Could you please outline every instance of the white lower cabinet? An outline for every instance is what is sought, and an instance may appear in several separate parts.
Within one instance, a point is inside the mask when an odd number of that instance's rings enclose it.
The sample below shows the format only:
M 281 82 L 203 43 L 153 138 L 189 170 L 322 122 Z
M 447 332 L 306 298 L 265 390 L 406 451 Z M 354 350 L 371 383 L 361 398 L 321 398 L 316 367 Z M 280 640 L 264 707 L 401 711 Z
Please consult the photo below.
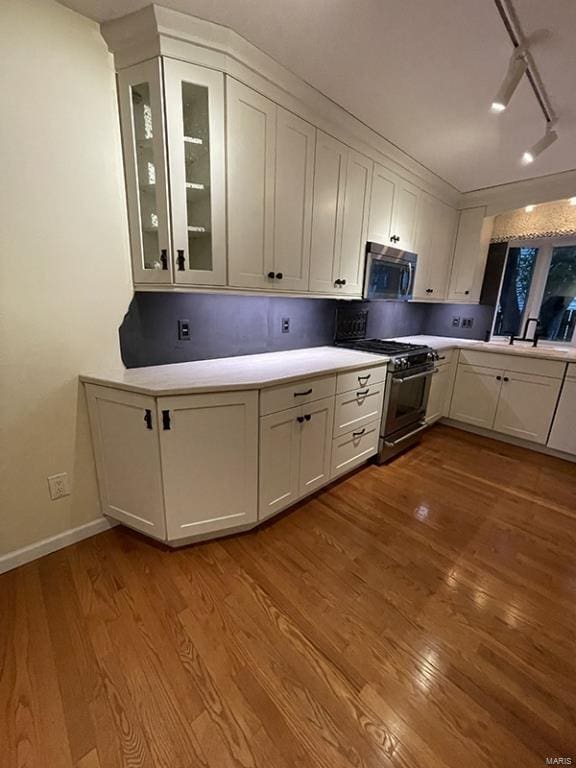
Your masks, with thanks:
M 171 542 L 250 525 L 257 521 L 258 416 L 258 392 L 236 392 L 155 398 L 94 385 L 86 386 L 103 513 L 150 536 Z
M 427 424 L 431 424 L 448 415 L 450 408 L 450 402 L 453 389 L 455 373 L 455 358 L 453 358 L 452 352 L 447 352 L 437 364 L 438 372 L 432 377 L 430 390 L 426 414 L 426 420 Z
M 377 453 L 380 434 L 380 418 L 363 427 L 338 437 L 333 441 L 332 450 L 331 480 L 355 468 Z
M 565 365 L 559 362 L 490 353 L 466 351 L 460 355 L 464 360 L 483 362 L 484 366 L 461 363 L 458 367 L 450 411 L 452 419 L 539 444 L 546 444 L 558 401 Z M 500 362 L 508 367 L 497 367 Z
M 502 384 L 502 371 L 476 366 L 459 365 L 458 369 L 451 403 L 450 416 L 453 419 L 488 429 L 492 429 L 498 405 L 498 401 Z
M 576 455 L 576 364 L 569 365 L 569 376 L 565 380 L 548 442 L 548 446 L 553 449 Z M 574 372 L 572 377 L 570 373 L 571 369 Z
M 562 381 L 545 377 L 505 371 L 503 376 L 501 392 L 493 427 L 495 431 L 542 444 L 546 443 L 557 403 Z
M 334 407 L 334 397 L 330 397 L 298 406 L 260 418 L 260 486 L 259 519 L 263 520 L 289 506 L 328 481 L 330 470 L 330 456 Z

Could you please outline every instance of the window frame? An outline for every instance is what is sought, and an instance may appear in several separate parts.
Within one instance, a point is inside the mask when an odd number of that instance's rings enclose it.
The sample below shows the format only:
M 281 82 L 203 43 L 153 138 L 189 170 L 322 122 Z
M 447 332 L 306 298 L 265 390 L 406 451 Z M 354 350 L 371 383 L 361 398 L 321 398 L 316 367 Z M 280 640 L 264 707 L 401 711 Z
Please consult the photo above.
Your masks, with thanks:
M 528 297 L 521 321 L 520 333 L 522 333 L 527 317 L 539 317 L 554 248 L 561 246 L 571 246 L 576 247 L 576 235 L 566 236 L 510 240 L 507 245 L 507 249 L 499 285 L 498 296 L 491 327 L 491 339 L 498 340 L 503 340 L 511 338 L 508 334 L 504 335 L 495 334 L 498 307 L 500 303 L 505 275 L 508 264 L 509 252 L 511 248 L 537 248 L 538 252 Z M 576 330 L 570 342 L 541 339 L 538 343 L 538 346 L 569 349 L 576 348 Z M 529 335 L 527 340 L 532 341 L 534 335 Z

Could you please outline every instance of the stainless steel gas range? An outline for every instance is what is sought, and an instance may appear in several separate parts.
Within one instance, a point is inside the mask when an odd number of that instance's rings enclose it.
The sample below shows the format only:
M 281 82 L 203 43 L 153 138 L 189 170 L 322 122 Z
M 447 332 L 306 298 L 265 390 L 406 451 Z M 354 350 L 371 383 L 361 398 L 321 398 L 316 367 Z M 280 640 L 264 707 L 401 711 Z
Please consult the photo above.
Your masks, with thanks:
M 338 318 L 335 344 L 349 348 L 371 353 L 384 355 L 390 358 L 386 383 L 377 462 L 381 465 L 419 442 L 422 433 L 426 428 L 425 417 L 432 378 L 438 371 L 436 364 L 438 356 L 434 350 L 427 346 L 375 338 L 365 338 L 367 311 L 355 312 L 353 318 L 348 311 L 346 319 Z M 359 316 L 365 312 L 364 318 Z

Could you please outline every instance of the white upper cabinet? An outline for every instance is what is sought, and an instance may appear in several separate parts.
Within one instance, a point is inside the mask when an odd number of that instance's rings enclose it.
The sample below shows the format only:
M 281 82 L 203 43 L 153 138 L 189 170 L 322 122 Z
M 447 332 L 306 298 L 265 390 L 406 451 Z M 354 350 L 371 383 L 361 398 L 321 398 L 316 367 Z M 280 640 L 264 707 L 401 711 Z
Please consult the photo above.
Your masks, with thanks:
M 493 218 L 485 218 L 485 207 L 466 209 L 460 212 L 456 242 L 448 295 L 448 301 L 458 302 L 478 303 L 480 296 L 493 224 Z
M 231 78 L 227 78 L 227 152 L 228 174 L 228 237 L 229 281 L 231 285 L 240 287 L 265 288 L 273 281 L 267 276 L 271 269 L 271 256 L 274 243 L 274 191 L 276 124 L 276 107 L 274 103 Z
M 274 247 L 269 271 L 273 271 L 279 288 L 301 291 L 308 290 L 311 238 L 315 146 L 316 138 L 316 128 L 290 112 L 278 107 L 276 125 L 275 205 L 274 212 Z
M 416 187 L 381 165 L 375 165 L 373 174 L 368 233 L 368 240 L 385 245 L 390 245 L 402 250 L 413 251 L 415 247 L 415 238 L 420 192 Z
M 309 289 L 315 292 L 361 296 L 362 291 L 365 245 L 367 237 L 368 209 L 372 169 L 372 161 L 318 130 L 316 146 L 310 275 Z
M 167 58 L 164 62 L 164 79 L 171 202 L 171 217 L 175 282 L 202 285 L 226 285 L 225 176 L 224 95 L 224 82 L 222 73 Z
M 232 79 L 227 78 L 228 121 L 227 126 L 228 168 L 228 245 L 230 286 L 279 290 L 307 291 L 309 271 L 315 141 L 316 130 L 310 124 L 276 105 L 270 100 Z
M 416 252 L 418 257 L 413 295 L 414 300 L 427 300 L 440 301 L 446 298 L 451 264 L 453 254 L 458 212 L 435 198 L 425 193 L 421 193 L 419 205 L 416 240 Z
M 119 101 L 121 120 L 133 272 L 134 283 L 148 283 L 171 284 L 173 273 L 169 220 L 164 113 L 164 101 L 160 59 L 154 59 L 122 71 L 118 77 Z
M 226 285 L 224 95 L 222 74 L 193 64 L 157 58 L 121 71 L 118 80 L 134 279 L 135 284 L 165 284 Z

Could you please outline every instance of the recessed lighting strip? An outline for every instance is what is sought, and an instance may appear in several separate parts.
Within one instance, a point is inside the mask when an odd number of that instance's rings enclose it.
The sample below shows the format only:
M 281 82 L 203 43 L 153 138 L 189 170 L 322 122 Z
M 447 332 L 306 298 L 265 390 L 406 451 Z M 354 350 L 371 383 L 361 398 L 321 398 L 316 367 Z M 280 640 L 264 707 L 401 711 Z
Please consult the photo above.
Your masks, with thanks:
M 554 124 L 557 119 L 531 54 L 527 46 L 527 42 L 522 32 L 518 17 L 511 0 L 494 0 L 497 9 L 511 41 L 515 49 L 522 48 L 525 61 L 527 65 L 525 73 L 548 125 Z

